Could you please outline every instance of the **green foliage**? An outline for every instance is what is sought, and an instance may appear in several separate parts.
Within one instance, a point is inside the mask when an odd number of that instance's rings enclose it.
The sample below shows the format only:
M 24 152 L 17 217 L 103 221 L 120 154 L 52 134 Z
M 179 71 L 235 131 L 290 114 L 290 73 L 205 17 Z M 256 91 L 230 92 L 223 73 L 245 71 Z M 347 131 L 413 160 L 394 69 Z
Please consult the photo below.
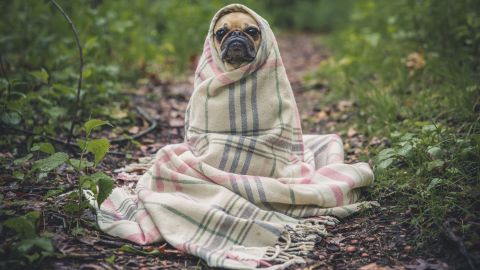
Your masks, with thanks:
M 102 120 L 96 119 L 92 119 L 88 121 L 84 124 L 85 133 L 86 131 L 86 136 L 89 137 L 91 133 L 92 130 L 96 128 L 101 126 L 106 125 L 109 123 L 107 122 Z
M 68 154 L 61 152 L 57 152 L 44 159 L 37 160 L 34 164 L 32 168 L 33 171 L 37 170 L 41 172 L 48 172 L 56 168 L 68 160 Z
M 93 174 L 88 174 L 86 170 L 90 167 L 95 166 L 95 168 L 105 156 L 110 148 L 110 144 L 108 140 L 104 138 L 98 139 L 91 139 L 90 136 L 92 131 L 98 128 L 106 125 L 110 125 L 108 122 L 97 119 L 91 119 L 84 124 L 85 134 L 85 139 L 77 141 L 77 144 L 81 150 L 81 155 L 79 160 L 75 159 L 70 159 L 69 162 L 80 175 L 79 180 L 77 198 L 80 200 L 79 209 L 72 208 L 72 210 L 80 211 L 83 207 L 82 201 L 83 193 L 83 189 L 90 189 L 97 201 L 99 207 L 112 191 L 114 184 L 113 179 L 102 172 L 98 172 Z M 92 153 L 94 156 L 94 163 L 90 162 L 83 157 L 88 153 Z
M 331 31 L 343 25 L 350 12 L 354 1 L 350 0 L 345 0 L 334 2 L 327 0 L 304 0 L 300 1 L 278 0 L 265 0 L 259 2 L 256 7 L 262 11 L 265 11 L 270 24 L 274 27 L 278 27 L 286 29 L 290 29 L 316 31 Z
M 343 26 L 335 31 L 329 41 L 335 55 L 323 62 L 316 71 L 305 78 L 311 84 L 319 82 L 330 87 L 329 100 L 351 98 L 357 103 L 359 112 L 356 119 L 359 129 L 371 136 L 384 136 L 392 140 L 392 145 L 384 149 L 374 149 L 376 182 L 370 193 L 371 199 L 385 199 L 398 205 L 398 211 L 408 211 L 411 216 L 410 223 L 419 233 L 420 239 L 416 245 L 431 244 L 442 231 L 442 223 L 449 218 L 455 218 L 461 224 L 478 223 L 478 213 L 480 188 L 479 123 L 478 114 L 480 106 L 480 49 L 479 29 L 480 2 L 471 0 L 453 1 L 416 0 L 388 1 L 360 0 L 353 4 L 349 18 Z M 460 230 L 466 240 L 467 248 L 473 248 L 480 238 L 479 232 L 470 226 L 463 226 Z
M 96 197 L 98 206 L 100 206 L 111 193 L 113 189 L 114 185 L 114 182 L 111 177 L 101 172 L 96 173 L 89 176 L 84 179 L 83 184 L 90 188 Z
M 0 266 L 6 267 L 10 264 L 23 265 L 41 262 L 46 257 L 54 255 L 54 250 L 52 242 L 48 237 L 37 235 L 36 223 L 40 216 L 40 212 L 33 211 L 21 216 L 10 218 L 6 220 L 2 223 L 5 227 L 16 233 L 15 238 L 16 241 L 12 244 L 8 246 L 2 245 L 0 249 L 0 254 L 3 259 L 0 263 Z
M 55 153 L 55 149 L 53 145 L 50 143 L 45 142 L 37 144 L 36 144 L 29 150 L 33 152 L 35 151 L 39 151 L 48 154 L 53 154 Z
M 471 219 L 475 217 L 475 206 L 479 204 L 478 196 L 480 192 L 480 135 L 472 136 L 458 135 L 445 127 L 428 124 L 421 122 L 411 123 L 407 122 L 408 126 L 415 126 L 414 133 L 408 132 L 395 132 L 391 134 L 393 142 L 392 147 L 381 150 L 376 157 L 375 173 L 377 177 L 376 187 L 372 197 L 381 197 L 385 194 L 393 194 L 399 198 L 407 198 L 399 201 L 400 206 L 412 212 L 413 218 L 409 222 L 421 231 L 425 240 L 434 239 L 438 237 L 442 223 L 450 217 L 460 217 L 464 219 Z M 470 239 L 478 239 L 478 235 L 468 230 L 464 232 Z

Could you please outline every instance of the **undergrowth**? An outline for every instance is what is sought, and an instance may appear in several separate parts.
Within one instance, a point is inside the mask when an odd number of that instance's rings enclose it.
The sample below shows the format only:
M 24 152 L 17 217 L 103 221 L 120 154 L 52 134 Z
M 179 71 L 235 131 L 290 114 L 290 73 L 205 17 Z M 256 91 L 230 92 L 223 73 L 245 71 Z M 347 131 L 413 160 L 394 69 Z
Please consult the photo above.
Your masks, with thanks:
M 444 248 L 451 246 L 445 224 L 454 222 L 454 233 L 464 238 L 468 253 L 462 255 L 470 259 L 479 248 L 480 170 L 480 35 L 480 3 L 476 1 L 402 1 L 388 2 L 364 0 L 355 2 L 350 18 L 343 28 L 333 33 L 329 41 L 335 54 L 323 62 L 316 71 L 306 77 L 307 81 L 319 81 L 330 88 L 329 101 L 350 98 L 357 103 L 359 111 L 354 121 L 360 130 L 371 137 L 386 137 L 390 143 L 370 150 L 370 156 L 374 161 L 376 181 L 369 195 L 371 199 L 377 199 L 396 206 L 398 211 L 409 212 L 410 219 L 404 221 L 410 224 L 419 237 L 414 246 L 448 255 L 445 249 L 437 249 L 438 244 Z

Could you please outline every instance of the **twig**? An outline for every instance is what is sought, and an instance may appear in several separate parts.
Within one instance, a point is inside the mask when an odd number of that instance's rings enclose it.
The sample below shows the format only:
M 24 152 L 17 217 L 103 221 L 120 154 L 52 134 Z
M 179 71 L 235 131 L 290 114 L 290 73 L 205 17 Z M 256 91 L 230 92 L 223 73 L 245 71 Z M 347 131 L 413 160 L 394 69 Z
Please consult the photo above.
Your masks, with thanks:
M 21 133 L 33 136 L 40 136 L 53 142 L 67 146 L 79 149 L 79 147 L 77 144 L 65 141 L 62 140 L 48 135 L 37 134 L 31 131 L 26 130 L 18 128 L 8 125 L 4 125 L 0 124 L 0 126 L 3 130 L 7 130 L 9 129 L 19 133 Z M 110 155 L 120 156 L 124 156 L 127 154 L 120 152 L 113 151 L 109 151 L 106 153 Z
M 138 133 L 133 136 L 126 138 L 115 139 L 110 141 L 111 144 L 117 144 L 132 140 L 138 139 L 139 138 L 156 129 L 158 125 L 157 121 L 149 116 L 147 112 L 138 106 L 136 106 L 136 109 L 139 114 L 148 122 L 150 126 L 146 129 Z
M 0 68 L 3 75 L 7 81 L 7 95 L 9 98 L 11 91 L 11 83 L 8 76 L 6 69 L 4 65 L 4 59 L 2 55 L 0 53 Z
M 73 185 L 63 185 L 65 186 L 59 185 L 61 186 L 22 186 L 10 187 L 8 186 L 0 187 L 0 191 L 4 192 L 9 191 L 17 191 L 17 190 L 33 192 L 31 191 L 41 191 L 58 189 L 62 189 L 68 190 L 71 188 L 73 188 Z
M 79 52 L 79 77 L 77 86 L 77 90 L 75 104 L 75 114 L 71 124 L 68 136 L 66 145 L 70 145 L 70 143 L 73 133 L 73 131 L 81 111 L 80 102 L 80 96 L 81 88 L 83 77 L 83 53 L 81 45 L 78 34 L 76 28 L 74 24 L 70 18 L 59 4 L 54 0 L 50 0 L 50 1 L 64 17 L 70 25 L 72 31 L 74 35 L 76 44 Z
M 462 238 L 456 235 L 453 231 L 451 225 L 452 222 L 454 222 L 454 219 L 449 219 L 443 223 L 443 226 L 444 232 L 447 238 L 451 241 L 458 245 L 459 251 L 465 258 L 467 261 L 471 269 L 477 269 L 470 255 L 467 250 Z

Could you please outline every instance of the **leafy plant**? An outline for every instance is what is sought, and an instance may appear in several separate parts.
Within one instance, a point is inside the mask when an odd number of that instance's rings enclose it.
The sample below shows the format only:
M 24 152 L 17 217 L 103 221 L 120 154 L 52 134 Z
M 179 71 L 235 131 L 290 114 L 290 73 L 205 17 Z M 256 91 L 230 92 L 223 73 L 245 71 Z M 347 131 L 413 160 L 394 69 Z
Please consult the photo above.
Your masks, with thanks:
M 439 234 L 442 223 L 449 217 L 455 216 L 461 220 L 475 219 L 475 210 L 470 207 L 479 203 L 480 186 L 478 180 L 480 173 L 480 144 L 479 137 L 464 136 L 455 134 L 445 127 L 419 122 L 415 124 L 421 128 L 419 133 L 407 133 L 396 132 L 391 134 L 393 141 L 392 147 L 381 150 L 376 157 L 375 172 L 377 176 L 377 187 L 373 197 L 380 197 L 390 194 L 397 198 L 408 198 L 397 202 L 401 207 L 409 209 L 414 218 L 410 220 L 411 225 L 420 230 L 425 240 L 435 239 Z M 475 239 L 479 237 L 474 231 L 465 229 L 464 233 Z
M 79 201 L 73 201 L 66 205 L 66 208 L 68 212 L 79 214 L 89 203 L 83 200 L 83 189 L 91 190 L 99 207 L 112 191 L 114 182 L 112 178 L 102 172 L 89 173 L 89 168 L 95 168 L 105 156 L 111 146 L 108 140 L 104 138 L 98 139 L 92 139 L 91 137 L 92 131 L 110 123 L 97 119 L 91 119 L 84 124 L 83 126 L 85 133 L 84 139 L 77 140 L 77 144 L 81 151 L 80 158 L 76 159 L 72 158 L 68 159 L 68 163 L 73 167 L 77 174 L 79 180 L 77 186 L 77 191 L 73 198 Z M 90 162 L 86 157 L 87 153 L 91 153 L 94 157 L 94 162 Z
M 19 264 L 23 265 L 35 263 L 40 263 L 44 258 L 55 255 L 53 245 L 49 237 L 42 235 L 38 235 L 37 230 L 37 222 L 40 216 L 40 212 L 34 211 L 21 216 L 10 218 L 3 222 L 2 221 L 3 226 L 16 233 L 14 238 L 9 240 L 9 243 L 4 243 L 0 249 L 0 252 L 2 259 L 0 266 L 5 267 L 12 264 Z
M 348 17 L 344 23 L 334 31 L 328 40 L 334 50 L 334 55 L 323 62 L 316 71 L 308 75 L 305 80 L 312 85 L 319 82 L 331 88 L 326 101 L 352 99 L 359 107 L 353 118 L 359 130 L 371 137 L 385 137 L 388 147 L 370 149 L 370 158 L 375 160 L 375 171 L 376 179 L 373 189 L 369 189 L 370 198 L 396 206 L 397 210 L 410 215 L 408 222 L 419 237 L 416 247 L 433 247 L 438 253 L 443 242 L 437 237 L 444 232 L 443 223 L 451 219 L 458 221 L 455 231 L 465 239 L 465 244 L 470 251 L 478 248 L 478 215 L 480 187 L 479 140 L 480 77 L 478 73 L 480 40 L 474 33 L 478 33 L 480 1 L 464 0 L 455 2 L 426 0 L 422 1 L 405 0 L 390 2 L 367 0 L 360 0 L 353 3 Z

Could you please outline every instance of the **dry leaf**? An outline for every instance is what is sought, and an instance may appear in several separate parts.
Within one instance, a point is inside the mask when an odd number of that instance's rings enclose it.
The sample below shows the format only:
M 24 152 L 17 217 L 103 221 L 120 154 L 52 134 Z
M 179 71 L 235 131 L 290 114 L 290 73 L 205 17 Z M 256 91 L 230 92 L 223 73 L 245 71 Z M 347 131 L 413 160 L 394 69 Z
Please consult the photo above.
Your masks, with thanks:
M 137 134 L 140 130 L 141 129 L 137 126 L 134 126 L 130 128 L 129 127 L 128 132 L 131 134 Z
M 357 130 L 353 127 L 351 127 L 348 129 L 347 136 L 350 138 L 355 136 L 359 134 L 358 133 Z
M 412 53 L 410 53 L 407 57 L 406 61 L 405 62 L 406 67 L 411 70 L 418 70 L 423 68 L 426 64 L 426 62 L 422 55 L 416 52 Z

